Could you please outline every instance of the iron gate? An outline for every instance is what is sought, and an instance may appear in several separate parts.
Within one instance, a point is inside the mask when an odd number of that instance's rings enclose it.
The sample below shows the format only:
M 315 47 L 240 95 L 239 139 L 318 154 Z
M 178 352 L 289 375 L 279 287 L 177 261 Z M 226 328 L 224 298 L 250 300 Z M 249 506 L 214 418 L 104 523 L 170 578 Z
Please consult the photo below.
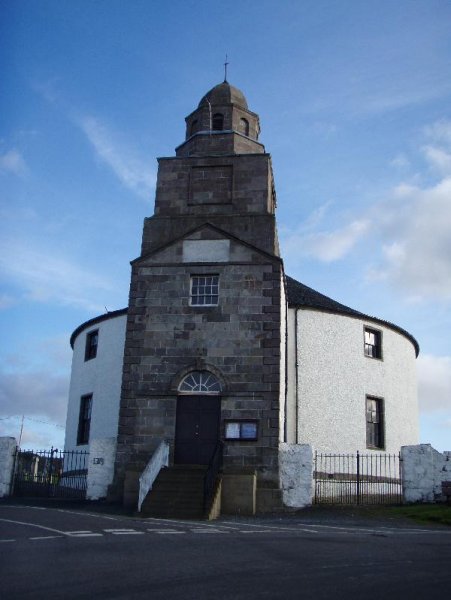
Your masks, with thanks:
M 86 494 L 87 472 L 89 452 L 85 451 L 60 451 L 52 447 L 50 450 L 37 451 L 16 449 L 13 491 L 14 496 L 55 497 L 61 497 L 79 499 L 84 499 Z
M 324 504 L 396 504 L 402 502 L 401 468 L 401 462 L 399 454 L 357 454 L 315 454 L 315 469 L 314 473 L 315 487 L 314 502 Z

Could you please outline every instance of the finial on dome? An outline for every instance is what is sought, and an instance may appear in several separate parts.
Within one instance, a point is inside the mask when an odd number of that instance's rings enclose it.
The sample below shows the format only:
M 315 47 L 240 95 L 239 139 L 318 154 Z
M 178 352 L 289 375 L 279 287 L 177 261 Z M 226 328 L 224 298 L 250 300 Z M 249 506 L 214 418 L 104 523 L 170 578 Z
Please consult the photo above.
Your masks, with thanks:
M 224 82 L 227 82 L 227 67 L 229 64 L 227 54 L 225 55 L 224 72 Z

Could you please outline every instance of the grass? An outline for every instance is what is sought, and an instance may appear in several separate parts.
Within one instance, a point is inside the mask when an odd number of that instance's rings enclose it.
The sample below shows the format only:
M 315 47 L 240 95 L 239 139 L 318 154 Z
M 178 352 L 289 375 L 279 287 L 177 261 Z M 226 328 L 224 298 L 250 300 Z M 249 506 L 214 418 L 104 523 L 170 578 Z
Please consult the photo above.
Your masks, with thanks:
M 391 507 L 387 507 L 387 515 L 397 516 L 410 518 L 419 523 L 433 523 L 443 525 L 451 526 L 451 506 L 442 504 L 419 504 L 417 505 L 411 505 Z

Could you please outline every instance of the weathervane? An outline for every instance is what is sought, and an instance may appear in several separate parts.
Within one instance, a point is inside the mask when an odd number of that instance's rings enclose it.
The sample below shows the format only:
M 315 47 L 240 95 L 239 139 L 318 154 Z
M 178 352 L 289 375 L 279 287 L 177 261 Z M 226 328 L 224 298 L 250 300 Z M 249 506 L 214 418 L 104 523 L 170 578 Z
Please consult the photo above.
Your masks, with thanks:
M 224 72 L 224 82 L 227 82 L 227 67 L 229 64 L 227 54 L 225 55 Z

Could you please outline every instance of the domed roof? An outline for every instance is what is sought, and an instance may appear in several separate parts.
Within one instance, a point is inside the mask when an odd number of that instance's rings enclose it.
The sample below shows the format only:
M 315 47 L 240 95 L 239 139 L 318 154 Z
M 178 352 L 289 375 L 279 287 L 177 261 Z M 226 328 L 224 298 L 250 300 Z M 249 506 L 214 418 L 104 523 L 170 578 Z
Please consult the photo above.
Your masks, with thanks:
M 233 104 L 238 105 L 248 110 L 248 105 L 245 96 L 240 90 L 235 87 L 230 85 L 226 80 L 214 87 L 202 97 L 197 108 L 199 108 L 207 104 L 207 98 L 211 105 L 216 105 Z

